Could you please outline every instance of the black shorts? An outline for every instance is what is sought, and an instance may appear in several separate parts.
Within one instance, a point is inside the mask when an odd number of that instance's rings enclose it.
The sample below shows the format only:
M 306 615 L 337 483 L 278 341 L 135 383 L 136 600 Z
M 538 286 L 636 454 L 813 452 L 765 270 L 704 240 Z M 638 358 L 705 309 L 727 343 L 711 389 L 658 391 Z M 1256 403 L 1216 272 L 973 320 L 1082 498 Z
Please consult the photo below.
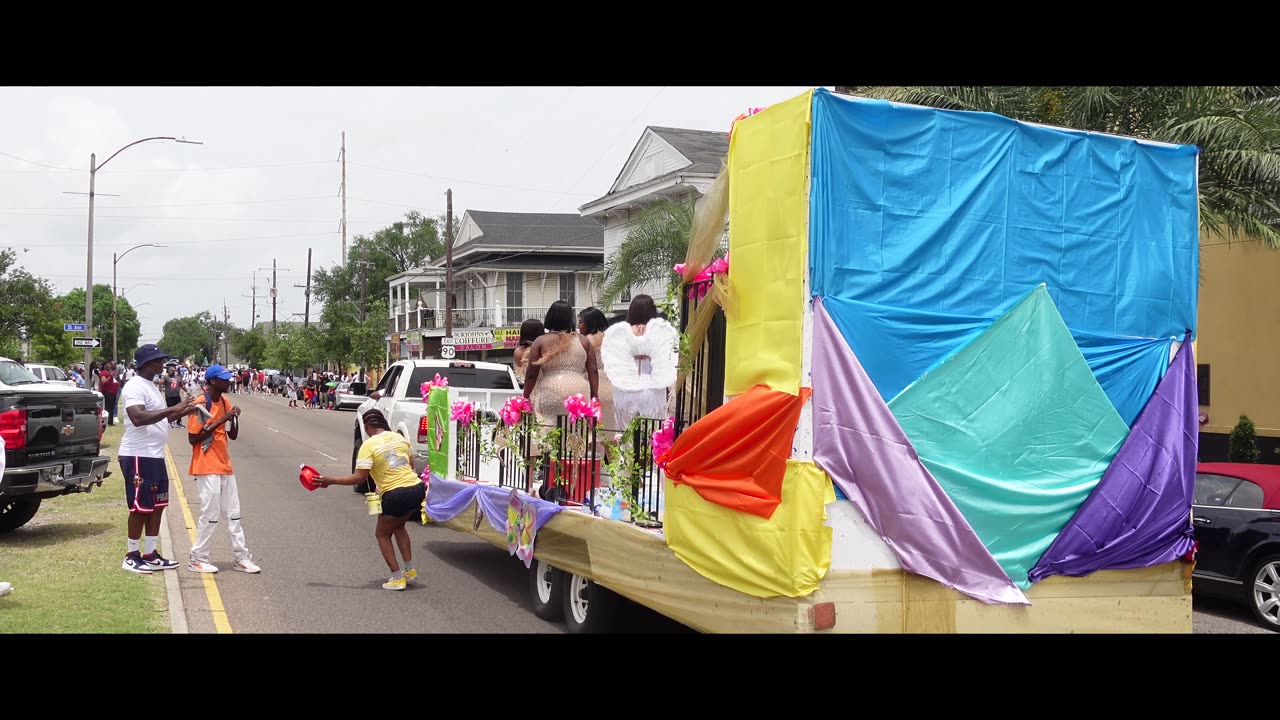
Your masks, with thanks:
M 120 456 L 119 460 L 121 467 L 126 497 L 126 503 L 130 513 L 150 513 L 168 506 L 169 482 L 165 458 L 156 458 Z M 137 477 L 141 477 L 141 483 L 134 482 Z
M 384 493 L 381 497 L 382 515 L 397 518 L 403 518 L 411 513 L 420 511 L 425 497 L 425 484 L 419 483 L 414 486 L 395 489 Z

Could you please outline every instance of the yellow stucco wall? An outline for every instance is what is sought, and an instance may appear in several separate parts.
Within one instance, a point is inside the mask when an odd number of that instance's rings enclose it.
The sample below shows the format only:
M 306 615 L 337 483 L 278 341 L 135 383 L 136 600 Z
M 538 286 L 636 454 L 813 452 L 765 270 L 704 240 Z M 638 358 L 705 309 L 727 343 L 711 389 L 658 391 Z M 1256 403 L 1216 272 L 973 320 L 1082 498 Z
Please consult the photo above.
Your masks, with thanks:
M 1259 436 L 1280 436 L 1280 320 L 1280 250 L 1269 250 L 1253 242 L 1203 236 L 1201 248 L 1201 274 L 1196 351 L 1196 363 L 1210 365 L 1210 405 L 1199 408 L 1210 416 L 1208 423 L 1200 427 L 1203 432 L 1229 433 L 1242 413 L 1253 419 Z

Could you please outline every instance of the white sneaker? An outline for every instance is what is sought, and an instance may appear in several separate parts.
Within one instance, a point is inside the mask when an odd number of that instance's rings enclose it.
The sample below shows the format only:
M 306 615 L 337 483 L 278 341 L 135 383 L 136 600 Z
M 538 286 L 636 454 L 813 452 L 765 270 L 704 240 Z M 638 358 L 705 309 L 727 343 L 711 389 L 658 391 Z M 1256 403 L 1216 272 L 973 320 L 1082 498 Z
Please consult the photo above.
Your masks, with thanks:
M 193 572 L 211 574 L 219 572 L 218 568 L 210 563 L 192 560 L 187 564 L 187 569 Z
M 261 572 L 261 568 L 250 560 L 247 559 L 234 562 L 233 569 L 252 574 Z
M 0 597 L 4 596 L 8 594 L 13 590 L 11 582 L 0 582 Z

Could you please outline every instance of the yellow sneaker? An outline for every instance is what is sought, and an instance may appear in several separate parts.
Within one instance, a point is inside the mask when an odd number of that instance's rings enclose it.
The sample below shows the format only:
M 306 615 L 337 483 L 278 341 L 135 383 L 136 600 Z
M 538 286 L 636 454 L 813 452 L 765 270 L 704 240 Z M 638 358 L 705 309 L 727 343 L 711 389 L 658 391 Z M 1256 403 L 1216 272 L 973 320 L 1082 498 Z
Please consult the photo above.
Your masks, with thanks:
M 416 569 L 406 569 L 403 573 L 403 579 L 407 582 L 411 582 L 416 580 L 418 576 L 418 573 Z
M 382 584 L 382 589 L 393 590 L 406 590 L 406 582 L 403 577 L 399 578 L 392 577 L 388 582 Z

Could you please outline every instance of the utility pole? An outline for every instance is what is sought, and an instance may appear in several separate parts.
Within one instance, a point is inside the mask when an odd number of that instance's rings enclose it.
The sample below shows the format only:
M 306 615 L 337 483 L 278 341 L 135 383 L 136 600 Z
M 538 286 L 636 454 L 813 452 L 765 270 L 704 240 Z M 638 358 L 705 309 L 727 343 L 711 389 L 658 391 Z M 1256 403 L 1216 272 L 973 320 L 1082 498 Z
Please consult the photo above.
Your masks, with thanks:
M 452 255 L 453 247 L 452 210 L 452 190 L 448 188 L 446 192 L 447 202 L 446 225 L 446 262 L 447 266 L 446 283 L 446 336 L 452 339 L 453 281 Z
M 223 364 L 227 363 L 229 360 L 229 341 L 227 335 L 227 331 L 229 327 L 229 314 L 224 296 L 224 325 L 222 330 L 223 350 Z
M 311 276 L 311 271 L 312 249 L 308 248 L 307 272 L 306 285 L 294 284 L 294 287 L 304 288 L 304 297 L 305 301 L 304 308 L 304 327 L 309 328 L 309 307 Z
M 368 265 L 367 258 L 368 251 L 367 245 L 362 253 L 361 264 L 361 296 L 360 307 L 361 341 L 363 345 L 364 332 L 363 334 L 366 319 L 367 283 L 367 269 Z M 366 367 L 362 356 L 360 366 L 360 377 L 364 377 L 366 371 Z
M 278 300 L 277 277 L 277 270 L 282 270 L 289 271 L 289 268 L 277 268 L 277 260 L 273 257 L 273 265 L 270 269 L 272 272 L 272 285 L 270 295 L 272 302 L 272 325 L 271 329 L 273 336 L 276 332 L 277 320 L 276 308 Z M 269 268 L 257 268 L 264 271 Z
M 345 131 L 342 131 L 342 142 L 340 151 L 341 169 L 341 182 L 340 189 L 342 208 L 341 233 L 342 241 L 342 260 L 341 264 L 345 266 L 347 259 L 347 250 L 346 235 L 347 231 L 346 208 L 346 185 L 345 181 L 346 173 Z

